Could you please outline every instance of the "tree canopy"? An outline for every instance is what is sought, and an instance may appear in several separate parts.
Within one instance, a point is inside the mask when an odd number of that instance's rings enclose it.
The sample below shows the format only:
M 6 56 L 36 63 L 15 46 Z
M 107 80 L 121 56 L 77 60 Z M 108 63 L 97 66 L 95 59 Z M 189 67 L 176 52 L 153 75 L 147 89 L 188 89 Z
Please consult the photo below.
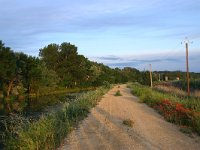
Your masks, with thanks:
M 118 68 L 114 69 L 110 68 L 107 66 L 94 62 L 88 60 L 85 56 L 78 54 L 78 48 L 74 45 L 70 43 L 65 42 L 59 45 L 54 43 L 48 45 L 44 47 L 39 50 L 39 57 L 28 56 L 28 55 L 23 53 L 15 52 L 8 47 L 7 48 L 1 40 L 0 43 L 0 95 L 2 104 L 4 108 L 8 112 L 17 111 L 22 110 L 23 107 L 30 104 L 29 95 L 33 94 L 37 94 L 42 92 L 46 90 L 51 92 L 57 88 L 76 88 L 99 86 L 103 85 L 105 83 L 123 83 L 128 81 L 132 77 L 137 77 L 131 75 L 134 71 L 138 72 L 137 70 L 133 70 L 129 73 L 126 68 L 123 70 Z

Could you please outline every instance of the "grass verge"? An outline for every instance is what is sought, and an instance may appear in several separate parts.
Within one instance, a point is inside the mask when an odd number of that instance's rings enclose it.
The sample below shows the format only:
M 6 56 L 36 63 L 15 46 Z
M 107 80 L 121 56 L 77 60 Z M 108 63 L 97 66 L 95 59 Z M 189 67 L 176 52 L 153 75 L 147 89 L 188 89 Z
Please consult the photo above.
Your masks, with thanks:
M 191 127 L 192 131 L 197 132 L 200 136 L 200 101 L 195 98 L 181 98 L 177 96 L 168 93 L 164 93 L 157 91 L 145 86 L 143 86 L 139 84 L 133 84 L 128 86 L 132 89 L 132 93 L 140 98 L 140 102 L 143 102 L 155 109 L 159 113 L 164 116 L 164 117 L 167 121 L 183 126 Z
M 4 149 L 18 149 L 23 150 L 30 149 L 28 150 L 43 149 L 56 149 L 61 143 L 66 136 L 78 122 L 82 119 L 87 116 L 91 108 L 95 106 L 103 95 L 110 89 L 108 88 L 102 87 L 95 90 L 96 91 L 91 91 L 84 95 L 78 100 L 70 104 L 66 103 L 62 110 L 42 117 L 36 122 L 31 122 L 19 116 L 14 114 L 5 119 L 5 121 L 1 123 L 3 126 L 5 132 L 2 133 L 2 142 L 4 146 Z

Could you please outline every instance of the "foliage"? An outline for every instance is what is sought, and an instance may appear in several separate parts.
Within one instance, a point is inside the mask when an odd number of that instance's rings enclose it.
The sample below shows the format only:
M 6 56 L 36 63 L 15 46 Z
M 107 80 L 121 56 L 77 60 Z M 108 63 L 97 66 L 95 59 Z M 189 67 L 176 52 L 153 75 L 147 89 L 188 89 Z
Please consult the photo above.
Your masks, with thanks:
M 125 119 L 127 120 L 123 120 L 123 124 L 129 127 L 133 127 L 134 122 L 130 119 Z
M 60 45 L 54 44 L 50 44 L 47 46 L 41 49 L 40 50 L 40 54 L 39 54 L 41 58 L 45 63 L 48 69 L 55 71 L 61 80 L 61 85 L 67 87 L 74 87 L 81 84 L 81 82 L 85 81 L 90 73 L 89 68 L 90 68 L 90 64 L 88 60 L 83 56 L 82 55 L 78 55 L 77 48 L 76 46 L 65 42 Z
M 121 92 L 119 91 L 121 90 L 117 90 L 115 94 L 115 96 L 122 96 Z
M 169 80 L 173 81 L 177 79 L 178 78 L 181 80 L 185 80 L 186 82 L 186 72 L 178 71 L 154 71 L 155 74 L 157 74 L 157 80 L 159 77 L 159 73 L 160 75 L 160 79 L 162 80 L 166 80 L 164 79 L 165 77 L 166 76 L 167 76 Z M 199 79 L 200 77 L 200 73 L 198 73 L 190 72 L 190 77 L 192 80 L 195 79 Z
M 111 86 L 109 82 L 108 81 L 104 81 L 103 84 L 104 87 L 107 88 L 111 88 Z
M 112 69 L 105 65 L 90 61 L 82 55 L 78 54 L 78 49 L 75 45 L 65 42 L 61 44 L 50 44 L 40 49 L 39 56 L 41 57 L 34 57 L 26 55 L 27 54 L 12 51 L 9 47 L 4 46 L 1 40 L 0 43 L 0 103 L 0 114 L 7 114 L 17 112 L 17 113 L 22 112 L 26 109 L 35 106 L 31 106 L 33 103 L 34 105 L 41 104 L 48 104 L 49 101 L 40 103 L 40 96 L 48 93 L 52 93 L 58 89 L 62 88 L 69 89 L 95 87 L 104 85 L 106 87 L 110 87 L 110 84 L 115 83 L 123 83 L 127 81 L 127 77 L 124 75 L 122 70 L 118 68 Z M 36 101 L 32 102 L 32 98 L 33 94 L 36 98 Z
M 27 120 L 23 120 L 25 119 L 17 116 L 15 117 L 10 116 L 6 119 L 8 120 L 3 122 L 3 126 L 5 127 L 5 132 L 2 134 L 4 135 L 3 139 L 3 143 L 6 149 L 43 149 L 54 149 L 59 146 L 62 141 L 67 134 L 71 131 L 73 126 L 76 125 L 79 120 L 83 119 L 87 115 L 91 108 L 95 106 L 100 99 L 102 95 L 106 93 L 109 90 L 105 88 L 99 88 L 95 91 L 89 92 L 76 101 L 72 103 L 64 105 L 62 110 L 42 117 L 36 122 L 30 122 Z
M 185 80 L 181 80 L 179 81 L 175 81 L 171 83 L 172 85 L 186 91 L 187 89 L 187 81 Z M 200 90 L 200 79 L 194 79 L 190 80 L 190 85 L 191 91 Z
M 188 99 L 184 98 L 180 99 L 181 98 L 168 94 L 159 92 L 151 89 L 145 86 L 143 86 L 138 84 L 134 84 L 130 86 L 132 90 L 132 93 L 140 97 L 141 101 L 142 102 L 146 103 L 150 106 L 157 110 L 159 113 L 163 115 L 165 119 L 171 122 L 181 125 L 186 125 L 190 127 L 195 131 L 200 134 L 200 101 L 196 99 L 192 98 Z
M 192 129 L 190 127 L 184 126 L 180 126 L 180 131 L 186 134 L 191 135 L 192 133 Z
M 164 116 L 165 119 L 171 122 L 173 122 L 177 124 L 184 125 L 189 125 L 192 120 L 192 111 L 190 109 L 186 108 L 185 107 L 183 104 L 178 103 L 174 103 L 168 100 L 162 100 L 162 101 L 155 104 L 154 105 L 153 107 L 160 113 Z

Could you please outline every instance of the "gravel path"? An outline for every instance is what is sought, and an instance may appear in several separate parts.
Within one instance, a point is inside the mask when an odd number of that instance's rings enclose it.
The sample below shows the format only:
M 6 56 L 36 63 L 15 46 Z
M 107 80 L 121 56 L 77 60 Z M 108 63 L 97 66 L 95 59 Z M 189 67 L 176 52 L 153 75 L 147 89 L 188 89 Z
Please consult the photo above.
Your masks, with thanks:
M 91 112 L 87 118 L 81 122 L 77 129 L 74 130 L 64 141 L 59 150 L 129 150 L 127 149 L 134 150 L 155 150 L 159 149 L 164 150 L 200 150 L 200 137 L 196 136 L 190 137 L 184 133 L 180 132 L 178 127 L 172 124 L 165 121 L 162 116 L 156 113 L 155 111 L 144 104 L 138 103 L 138 99 L 130 93 L 130 89 L 126 88 L 126 85 L 121 85 L 120 88 L 116 86 L 105 95 L 96 107 L 91 110 Z M 130 119 L 134 122 L 133 127 L 125 126 L 122 122 L 126 119 Z M 121 90 L 122 96 L 114 96 L 117 90 Z

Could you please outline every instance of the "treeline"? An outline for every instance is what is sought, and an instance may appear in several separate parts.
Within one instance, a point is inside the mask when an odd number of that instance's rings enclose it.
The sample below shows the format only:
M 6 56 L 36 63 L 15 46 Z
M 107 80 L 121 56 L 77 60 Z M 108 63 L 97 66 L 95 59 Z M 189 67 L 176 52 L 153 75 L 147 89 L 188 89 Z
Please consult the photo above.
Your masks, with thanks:
M 149 71 L 140 71 L 134 68 L 126 67 L 122 69 L 118 68 L 113 69 L 109 67 L 102 64 L 96 62 L 92 62 L 82 55 L 78 54 L 78 49 L 75 45 L 65 42 L 61 44 L 50 44 L 44 47 L 39 50 L 39 56 L 37 57 L 30 56 L 21 52 L 15 52 L 10 48 L 5 46 L 1 40 L 0 42 L 0 113 L 7 114 L 11 112 L 22 112 L 25 108 L 29 108 L 33 103 L 31 97 L 35 96 L 38 100 L 41 100 L 37 97 L 46 93 L 55 93 L 58 91 L 64 91 L 67 89 L 95 87 L 100 86 L 106 84 L 110 84 L 130 82 L 138 82 L 145 85 L 150 85 Z M 166 72 L 153 72 L 153 81 L 164 80 L 164 76 L 168 76 L 169 80 L 174 80 L 177 76 L 181 79 L 185 79 L 185 73 L 180 71 L 176 72 Z M 200 78 L 200 74 L 195 73 L 191 73 L 191 78 Z
M 72 88 L 96 87 L 104 84 L 123 83 L 130 81 L 136 81 L 138 76 L 140 76 L 140 72 L 136 69 L 130 68 L 119 69 L 119 68 L 112 69 L 105 65 L 90 61 L 82 55 L 78 54 L 77 47 L 69 43 L 65 42 L 61 44 L 50 44 L 39 50 L 39 57 L 30 56 L 21 52 L 15 52 L 8 47 L 7 48 L 1 40 L 0 43 L 0 112 L 3 113 L 18 112 L 22 112 L 25 108 L 32 104 L 31 103 L 30 97 L 34 95 L 38 96 L 43 93 Z
M 160 76 L 160 80 L 165 80 L 165 76 L 166 77 L 170 80 L 177 80 L 177 78 L 180 80 L 186 80 L 186 72 L 180 71 L 155 71 L 154 74 L 157 80 L 158 78 L 159 80 L 159 74 Z M 190 79 L 200 79 L 200 73 L 198 73 L 190 72 Z

